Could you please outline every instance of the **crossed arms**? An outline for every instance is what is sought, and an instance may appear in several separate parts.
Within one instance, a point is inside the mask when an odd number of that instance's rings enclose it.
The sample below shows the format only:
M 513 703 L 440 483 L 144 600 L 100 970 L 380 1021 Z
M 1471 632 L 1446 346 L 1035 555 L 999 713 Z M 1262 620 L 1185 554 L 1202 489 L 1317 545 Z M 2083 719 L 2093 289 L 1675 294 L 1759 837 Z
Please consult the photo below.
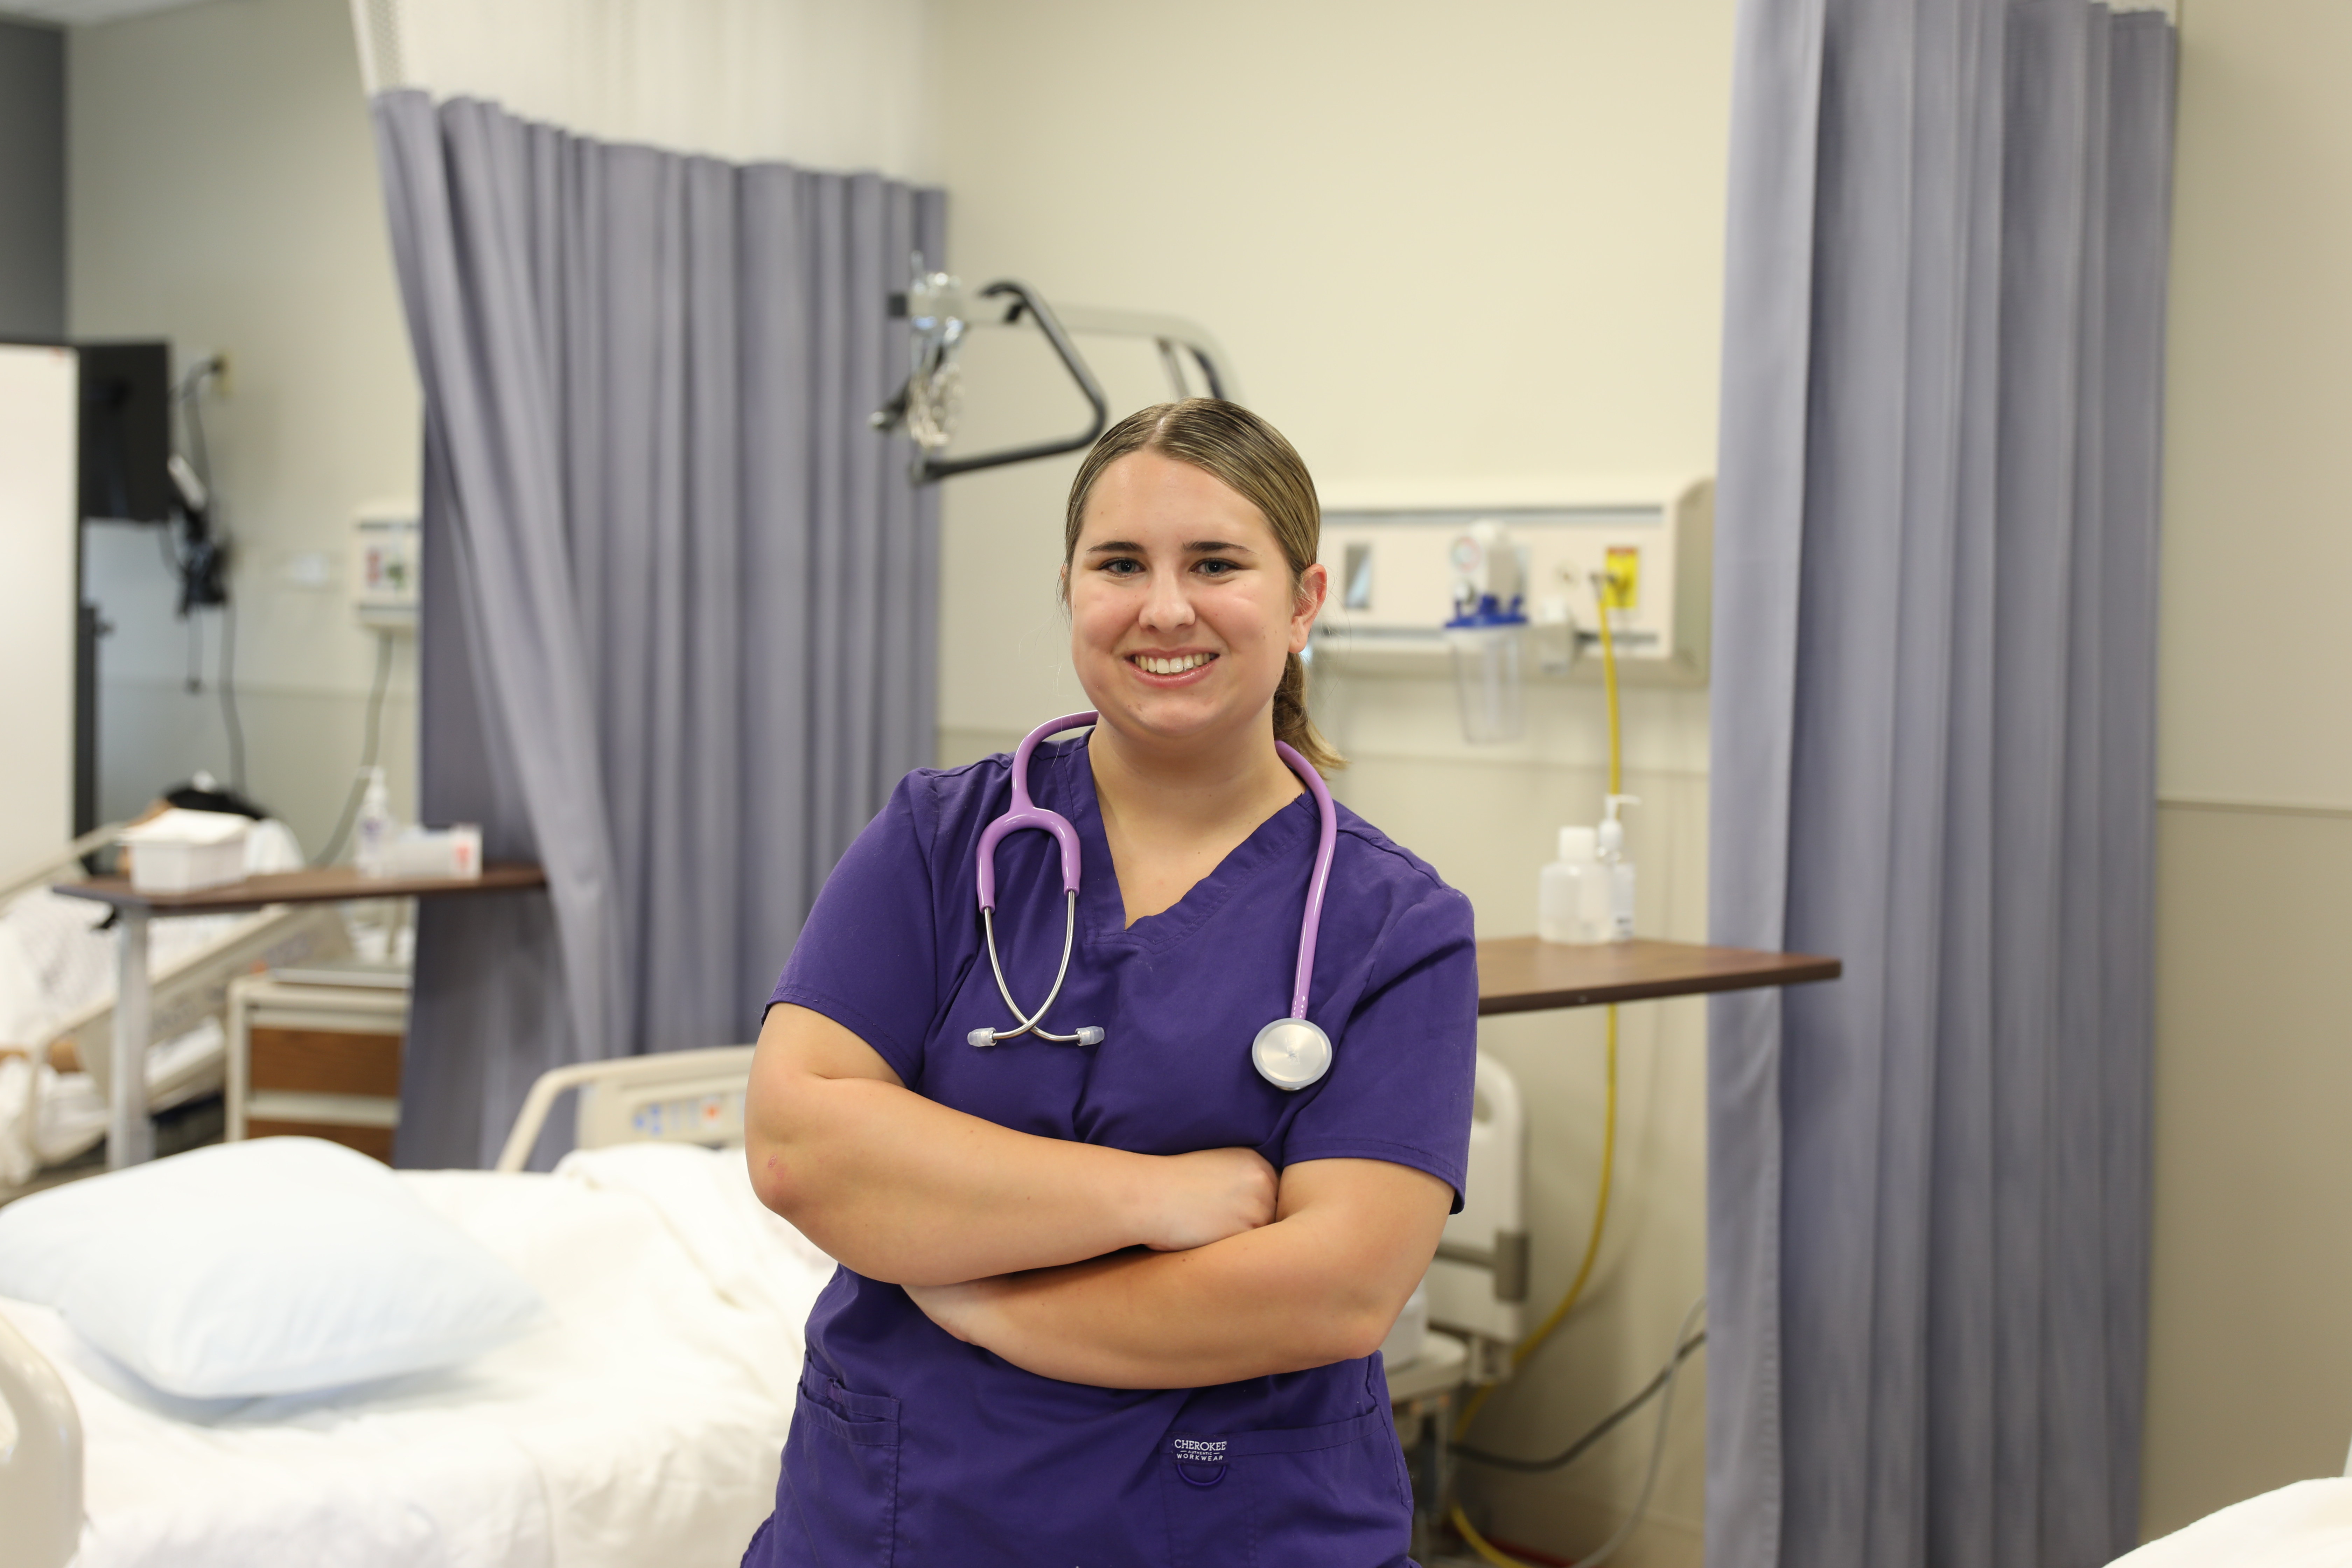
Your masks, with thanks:
M 746 1114 L 747 1163 L 760 1198 L 855 1273 L 900 1286 L 945 1331 L 1041 1376 L 1118 1389 L 1199 1387 L 1359 1358 L 1376 1349 L 1433 1256 L 1452 1199 L 1445 1183 L 1412 1168 L 1375 1160 L 1333 1159 L 1296 1163 L 1279 1174 L 1248 1148 L 1154 1156 L 1015 1131 L 915 1095 L 871 1047 L 824 1015 L 782 1003 L 771 1009 L 753 1061 Z

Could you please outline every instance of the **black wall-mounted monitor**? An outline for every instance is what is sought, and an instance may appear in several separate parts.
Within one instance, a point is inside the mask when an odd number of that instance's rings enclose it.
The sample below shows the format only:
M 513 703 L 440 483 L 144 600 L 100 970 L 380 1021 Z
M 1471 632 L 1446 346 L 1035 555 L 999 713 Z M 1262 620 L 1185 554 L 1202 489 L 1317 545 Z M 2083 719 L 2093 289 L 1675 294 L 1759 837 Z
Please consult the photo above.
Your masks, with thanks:
M 164 342 L 82 343 L 78 345 L 80 368 L 79 475 L 81 517 L 163 524 L 172 519 L 173 489 L 167 468 L 171 449 L 170 346 Z

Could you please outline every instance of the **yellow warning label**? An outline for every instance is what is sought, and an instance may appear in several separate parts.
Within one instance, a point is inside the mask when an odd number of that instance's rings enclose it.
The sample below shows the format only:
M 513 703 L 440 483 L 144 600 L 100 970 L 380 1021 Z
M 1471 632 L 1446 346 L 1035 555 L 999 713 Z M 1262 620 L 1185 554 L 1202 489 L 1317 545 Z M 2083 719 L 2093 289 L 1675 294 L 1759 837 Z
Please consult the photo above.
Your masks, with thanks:
M 1606 583 L 1606 607 L 1631 611 L 1639 608 L 1640 548 L 1635 546 L 1612 546 L 1606 550 L 1605 579 Z

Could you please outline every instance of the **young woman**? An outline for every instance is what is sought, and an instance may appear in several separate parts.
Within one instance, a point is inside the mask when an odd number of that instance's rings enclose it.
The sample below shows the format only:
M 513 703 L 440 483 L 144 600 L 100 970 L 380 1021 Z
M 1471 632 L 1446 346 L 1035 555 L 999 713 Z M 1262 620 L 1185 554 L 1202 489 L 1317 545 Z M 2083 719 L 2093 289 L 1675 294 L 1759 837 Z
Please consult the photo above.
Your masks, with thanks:
M 1202 399 L 1144 409 L 1104 435 L 1080 469 L 1068 500 L 1063 577 L 1076 675 L 1097 713 L 1086 735 L 908 779 L 833 871 L 775 991 L 751 1074 L 747 1158 L 760 1196 L 842 1263 L 816 1306 L 774 1513 L 752 1541 L 745 1563 L 1042 1568 L 1168 1565 L 1360 1568 L 1405 1563 L 1411 1500 L 1376 1350 L 1430 1260 L 1463 1181 L 1472 1098 L 1475 984 L 1471 910 L 1432 869 L 1300 776 L 1337 763 L 1307 721 L 1300 653 L 1327 593 L 1313 482 L 1286 440 L 1238 405 Z M 992 912 L 982 917 L 983 832 L 1030 800 L 1074 826 L 1076 899 L 1055 833 L 1013 830 L 992 847 Z M 1320 844 L 1331 845 L 1304 1015 L 1329 1042 L 1287 1024 Z

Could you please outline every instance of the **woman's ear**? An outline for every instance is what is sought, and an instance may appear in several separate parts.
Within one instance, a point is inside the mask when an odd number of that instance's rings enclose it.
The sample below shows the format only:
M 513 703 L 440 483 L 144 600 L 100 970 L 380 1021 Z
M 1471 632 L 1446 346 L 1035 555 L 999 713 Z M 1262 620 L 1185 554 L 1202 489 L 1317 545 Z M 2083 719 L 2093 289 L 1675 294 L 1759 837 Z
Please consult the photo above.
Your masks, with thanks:
M 1306 649 L 1313 624 L 1328 599 L 1328 569 L 1318 562 L 1308 566 L 1299 576 L 1289 631 L 1288 647 L 1293 654 Z

